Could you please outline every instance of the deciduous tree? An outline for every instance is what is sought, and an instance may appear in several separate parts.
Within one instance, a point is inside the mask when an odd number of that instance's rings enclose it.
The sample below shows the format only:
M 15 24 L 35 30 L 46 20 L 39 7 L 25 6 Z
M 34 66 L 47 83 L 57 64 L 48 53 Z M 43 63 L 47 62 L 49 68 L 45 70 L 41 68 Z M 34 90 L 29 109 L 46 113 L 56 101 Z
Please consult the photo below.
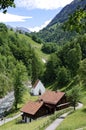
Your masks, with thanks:
M 26 68 L 21 61 L 20 63 L 18 62 L 15 69 L 14 70 L 14 95 L 15 99 L 14 104 L 16 110 L 18 108 L 18 104 L 22 103 L 23 102 L 23 98 L 24 90 L 25 90 L 24 83 L 27 79 L 27 73 Z
M 63 66 L 64 67 L 59 68 L 57 73 L 57 77 L 58 85 L 62 86 L 62 88 L 65 84 L 66 86 L 68 82 L 69 83 L 71 75 L 70 77 L 70 71 Z
M 7 12 L 7 8 L 10 7 L 15 7 L 14 0 L 0 0 L 0 10 L 3 10 L 3 13 L 6 13 Z
M 86 6 L 84 9 L 80 9 L 76 10 L 73 14 L 71 14 L 67 22 L 66 21 L 63 27 L 65 30 L 76 31 L 78 33 L 80 33 L 84 30 L 86 30 Z
M 75 111 L 76 107 L 76 106 L 79 101 L 80 97 L 80 89 L 81 91 L 80 86 L 76 85 L 78 86 L 75 86 L 67 93 L 69 100 L 71 104 L 74 108 Z
M 79 68 L 80 61 L 82 57 L 80 45 L 79 44 L 75 45 L 76 46 L 72 49 L 71 49 L 68 51 L 66 61 L 67 59 L 67 65 L 69 69 L 71 72 L 72 77 L 76 75 L 77 73 L 77 71 Z

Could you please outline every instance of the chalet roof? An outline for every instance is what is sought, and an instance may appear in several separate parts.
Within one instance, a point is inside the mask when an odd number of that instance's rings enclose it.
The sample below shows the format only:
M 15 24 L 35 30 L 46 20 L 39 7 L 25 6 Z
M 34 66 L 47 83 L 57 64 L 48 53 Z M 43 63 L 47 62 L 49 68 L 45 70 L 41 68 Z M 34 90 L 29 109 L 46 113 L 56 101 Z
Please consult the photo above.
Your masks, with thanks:
M 47 91 L 41 96 L 40 96 L 39 100 L 41 100 L 45 103 L 53 104 L 57 104 L 60 100 L 65 94 L 64 92 L 52 91 Z
M 40 80 L 38 78 L 32 87 L 35 88 Z
M 33 115 L 40 109 L 43 104 L 43 102 L 38 101 L 36 102 L 30 101 L 26 104 L 25 104 L 21 110 L 21 112 L 23 112 Z

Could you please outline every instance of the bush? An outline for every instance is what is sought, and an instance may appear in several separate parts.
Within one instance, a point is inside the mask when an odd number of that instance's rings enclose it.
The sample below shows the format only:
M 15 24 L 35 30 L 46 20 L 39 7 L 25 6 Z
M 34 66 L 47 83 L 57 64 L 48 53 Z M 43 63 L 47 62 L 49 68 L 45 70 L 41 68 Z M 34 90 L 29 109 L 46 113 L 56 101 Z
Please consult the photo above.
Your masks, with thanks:
M 55 52 L 57 49 L 57 45 L 54 43 L 45 43 L 47 44 L 43 44 L 42 49 L 43 52 L 47 54 L 49 54 Z

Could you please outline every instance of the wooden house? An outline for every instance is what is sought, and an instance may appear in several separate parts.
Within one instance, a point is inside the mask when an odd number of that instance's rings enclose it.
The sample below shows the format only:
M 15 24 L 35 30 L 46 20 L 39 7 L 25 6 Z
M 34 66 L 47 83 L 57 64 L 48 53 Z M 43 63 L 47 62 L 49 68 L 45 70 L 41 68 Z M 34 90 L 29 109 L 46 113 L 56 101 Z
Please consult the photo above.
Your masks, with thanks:
M 47 108 L 42 101 L 38 101 L 34 102 L 33 101 L 29 101 L 28 103 L 24 105 L 24 106 L 21 110 L 21 112 L 23 112 L 22 118 L 23 122 L 31 122 L 31 121 L 36 119 L 47 114 L 48 112 Z
M 67 101 L 66 96 L 64 92 L 56 91 L 47 91 L 42 95 L 40 96 L 39 100 L 43 101 L 46 105 L 52 108 L 52 112 L 53 111 L 65 108 L 69 106 L 69 103 Z
M 24 122 L 31 122 L 31 121 L 43 116 L 47 115 L 48 114 L 53 114 L 56 110 L 60 110 L 69 106 L 69 103 L 67 103 L 66 96 L 64 92 L 52 91 L 47 91 L 42 95 L 40 96 L 38 100 L 34 102 L 32 101 L 30 101 L 26 104 L 24 106 L 21 110 L 22 113 L 23 111 L 22 120 L 24 120 Z

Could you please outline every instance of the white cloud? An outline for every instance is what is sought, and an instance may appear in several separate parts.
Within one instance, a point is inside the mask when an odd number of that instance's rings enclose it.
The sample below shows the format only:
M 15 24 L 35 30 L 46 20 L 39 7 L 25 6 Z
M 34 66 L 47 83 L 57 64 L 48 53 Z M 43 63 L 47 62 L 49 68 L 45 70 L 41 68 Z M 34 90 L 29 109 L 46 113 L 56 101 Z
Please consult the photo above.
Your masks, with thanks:
M 0 22 L 25 22 L 27 18 L 28 19 L 33 17 L 26 16 L 22 16 L 11 14 L 8 13 L 4 14 L 0 12 Z
M 59 7 L 63 7 L 73 1 L 74 0 L 15 0 L 16 6 L 21 7 L 25 7 L 29 9 L 37 9 L 35 8 L 44 9 L 48 9 L 46 10 L 51 9 L 57 9 Z
M 45 27 L 50 23 L 51 19 L 47 21 L 45 21 L 45 23 L 43 25 L 34 27 L 33 28 L 29 28 L 29 30 L 33 32 L 36 31 L 37 32 Z

